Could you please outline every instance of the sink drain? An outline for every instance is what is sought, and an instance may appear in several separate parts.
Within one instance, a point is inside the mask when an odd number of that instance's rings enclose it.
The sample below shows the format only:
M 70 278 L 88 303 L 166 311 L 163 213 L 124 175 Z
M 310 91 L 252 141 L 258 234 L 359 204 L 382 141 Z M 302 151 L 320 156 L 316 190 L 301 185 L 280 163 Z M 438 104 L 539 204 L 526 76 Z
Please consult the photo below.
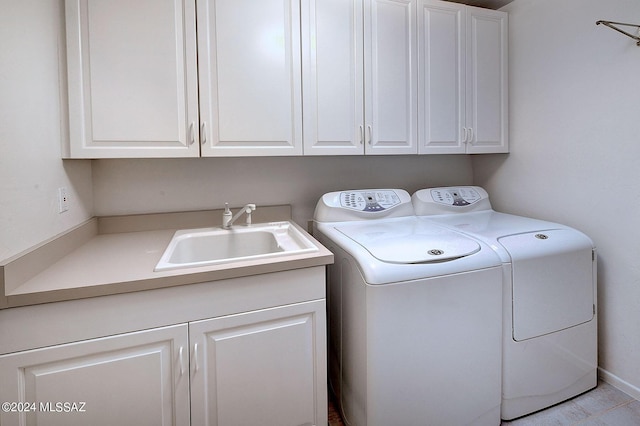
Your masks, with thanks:
M 428 251 L 428 254 L 433 255 L 440 255 L 444 254 L 444 251 L 439 249 L 433 249 Z

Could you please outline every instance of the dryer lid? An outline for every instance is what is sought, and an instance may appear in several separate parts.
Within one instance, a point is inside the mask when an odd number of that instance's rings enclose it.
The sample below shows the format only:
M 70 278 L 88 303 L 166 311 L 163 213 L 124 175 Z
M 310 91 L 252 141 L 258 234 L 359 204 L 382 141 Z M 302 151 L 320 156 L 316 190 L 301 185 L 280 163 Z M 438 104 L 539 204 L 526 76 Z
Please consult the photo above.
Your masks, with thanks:
M 590 321 L 595 316 L 595 292 L 594 257 L 592 243 L 584 234 L 572 229 L 553 229 L 507 236 L 500 238 L 499 242 L 510 254 L 512 261 L 512 300 L 513 312 L 512 323 L 514 340 L 521 341 L 565 329 Z
M 453 260 L 473 254 L 480 250 L 480 245 L 477 241 L 456 232 L 435 225 L 422 222 L 413 218 L 391 223 L 359 222 L 339 227 L 336 229 L 357 243 L 365 249 L 375 258 L 385 263 L 412 264 L 434 263 Z

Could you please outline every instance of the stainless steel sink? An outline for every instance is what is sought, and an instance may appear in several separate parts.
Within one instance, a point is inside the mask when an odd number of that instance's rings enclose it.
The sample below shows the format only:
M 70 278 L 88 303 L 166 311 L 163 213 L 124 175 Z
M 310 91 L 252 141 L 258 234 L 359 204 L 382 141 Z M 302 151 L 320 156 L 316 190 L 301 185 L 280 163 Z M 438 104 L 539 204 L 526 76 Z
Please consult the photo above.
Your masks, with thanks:
M 207 228 L 184 230 L 177 230 L 157 265 L 155 271 L 223 264 L 252 259 L 266 259 L 286 255 L 316 251 L 319 249 L 299 230 L 289 222 L 273 222 L 268 223 L 234 227 L 230 229 L 214 228 Z

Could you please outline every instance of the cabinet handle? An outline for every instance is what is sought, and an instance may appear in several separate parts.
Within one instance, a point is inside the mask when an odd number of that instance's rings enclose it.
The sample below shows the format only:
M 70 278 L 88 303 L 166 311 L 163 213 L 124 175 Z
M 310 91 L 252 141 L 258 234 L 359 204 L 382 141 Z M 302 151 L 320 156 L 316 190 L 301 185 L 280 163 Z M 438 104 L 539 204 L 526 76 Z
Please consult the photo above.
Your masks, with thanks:
M 204 145 L 206 144 L 206 124 L 204 121 L 201 126 L 201 144 Z
M 199 370 L 198 353 L 198 343 L 195 343 L 194 346 L 194 354 L 195 368 L 194 372 L 196 372 Z
M 368 135 L 368 144 L 372 145 L 372 127 L 371 125 L 367 125 Z
M 184 372 L 183 352 L 183 347 L 181 346 L 179 349 L 179 354 L 180 372 L 180 376 L 183 376 Z
M 359 140 L 360 144 L 363 144 L 364 140 L 363 139 L 363 134 L 364 130 L 363 129 L 363 125 L 360 125 L 359 128 Z
M 189 127 L 189 146 L 190 146 L 195 142 L 194 127 L 194 122 L 191 122 L 190 126 Z
M 473 143 L 474 137 L 474 132 L 473 128 L 469 128 L 469 138 L 468 143 Z
M 467 143 L 468 133 L 468 129 L 465 127 L 463 127 L 463 136 L 462 143 L 466 144 Z

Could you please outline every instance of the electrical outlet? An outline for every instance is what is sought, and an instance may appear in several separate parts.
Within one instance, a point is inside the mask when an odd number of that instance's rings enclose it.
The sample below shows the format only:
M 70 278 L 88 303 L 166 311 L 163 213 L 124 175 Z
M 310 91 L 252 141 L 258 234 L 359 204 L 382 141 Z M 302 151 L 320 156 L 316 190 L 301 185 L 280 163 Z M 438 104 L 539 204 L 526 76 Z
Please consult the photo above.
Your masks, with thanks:
M 66 187 L 62 187 L 58 188 L 58 199 L 59 213 L 61 213 L 65 212 L 69 210 L 68 201 L 67 191 Z

